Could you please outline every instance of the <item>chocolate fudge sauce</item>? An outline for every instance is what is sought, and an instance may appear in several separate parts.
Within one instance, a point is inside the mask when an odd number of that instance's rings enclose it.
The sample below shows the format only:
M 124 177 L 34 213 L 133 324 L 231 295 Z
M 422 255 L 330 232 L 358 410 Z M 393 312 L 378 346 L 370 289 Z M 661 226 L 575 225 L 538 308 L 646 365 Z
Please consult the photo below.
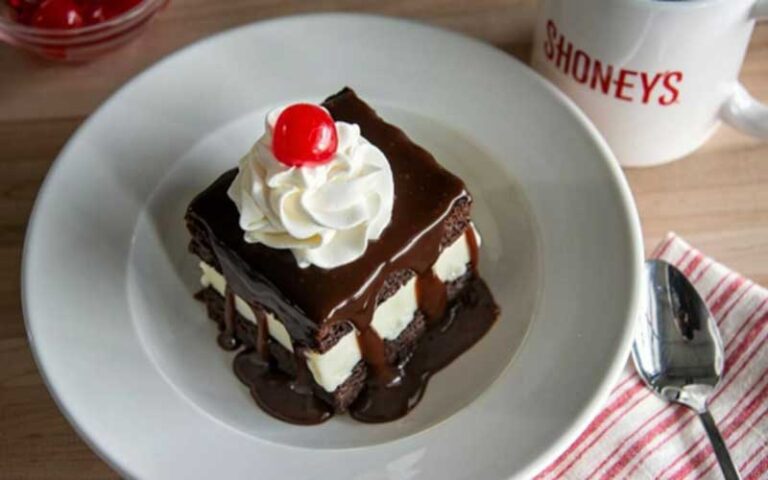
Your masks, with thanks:
M 252 308 L 256 316 L 258 328 L 257 333 L 257 339 L 256 352 L 259 358 L 265 362 L 269 360 L 268 341 L 269 341 L 268 334 L 268 325 L 266 315 L 263 308 L 252 306 Z
M 248 386 L 255 401 L 265 412 L 281 420 L 291 423 L 302 425 L 310 425 L 322 423 L 333 416 L 332 408 L 313 395 L 307 384 L 303 384 L 300 378 L 294 378 L 272 366 L 269 362 L 262 359 L 260 353 L 254 350 L 247 350 L 236 355 L 234 363 L 234 370 L 239 379 Z
M 357 420 L 368 423 L 378 423 L 391 421 L 403 417 L 420 402 L 430 377 L 449 364 L 482 338 L 494 323 L 498 315 L 498 309 L 486 284 L 479 278 L 473 277 L 455 302 L 438 323 L 434 323 L 420 340 L 411 358 L 401 368 L 400 380 L 397 384 L 384 385 L 372 378 L 368 378 L 366 386 L 350 408 L 350 415 Z
M 479 249 L 477 237 L 474 228 L 471 227 L 466 230 L 466 238 L 468 243 L 468 247 L 470 255 L 470 264 L 472 271 L 473 275 L 478 276 Z
M 366 423 L 381 423 L 395 420 L 404 416 L 420 402 L 430 378 L 479 341 L 493 325 L 498 315 L 498 309 L 488 288 L 480 278 L 473 277 L 457 299 L 439 322 L 433 323 L 419 342 L 414 354 L 405 364 L 398 367 L 395 379 L 387 383 L 374 376 L 369 377 L 360 395 L 349 409 L 351 417 Z M 303 425 L 312 425 L 322 423 L 333 416 L 333 409 L 314 395 L 310 386 L 309 373 L 303 358 L 297 358 L 298 374 L 293 377 L 269 366 L 254 350 L 246 350 L 237 355 L 234 362 L 234 369 L 239 379 L 250 388 L 251 393 L 258 405 L 270 415 L 287 422 Z
M 236 310 L 235 309 L 235 295 L 228 286 L 225 291 L 225 305 L 223 330 L 219 334 L 217 338 L 217 342 L 222 349 L 229 351 L 236 350 L 240 345 L 238 340 L 235 335 L 235 326 L 234 326 Z
M 237 208 L 225 193 L 236 174 L 235 170 L 226 173 L 193 201 L 188 212 L 207 228 L 214 253 L 230 288 L 253 308 L 258 320 L 259 332 L 258 349 L 238 355 L 234 365 L 238 377 L 249 386 L 256 401 L 266 412 L 289 422 L 303 424 L 320 423 L 331 416 L 330 409 L 312 395 L 309 384 L 271 369 L 268 356 L 266 318 L 262 306 L 272 311 L 283 323 L 296 344 L 314 349 L 318 330 L 322 325 L 334 322 L 351 322 L 355 326 L 362 355 L 371 372 L 364 391 L 352 409 L 353 416 L 361 421 L 378 422 L 399 418 L 417 403 L 430 376 L 475 343 L 490 327 L 498 313 L 490 293 L 481 280 L 474 278 L 446 315 L 446 287 L 431 271 L 442 249 L 446 218 L 458 202 L 472 202 L 462 181 L 442 168 L 429 153 L 409 140 L 403 132 L 381 120 L 375 112 L 348 88 L 323 103 L 335 120 L 358 124 L 364 137 L 381 149 L 389 161 L 394 178 L 395 197 L 391 221 L 379 240 L 370 243 L 362 257 L 348 264 L 328 270 L 315 267 L 299 268 L 290 251 L 272 249 L 260 244 L 247 244 L 239 227 Z M 384 342 L 370 325 L 382 285 L 391 273 L 409 269 L 416 274 L 419 309 L 428 317 L 431 328 L 416 350 L 411 361 L 400 367 L 388 364 Z M 227 312 L 219 344 L 226 348 L 231 345 L 233 305 L 228 289 Z M 472 258 L 472 270 L 476 272 L 477 244 L 472 227 L 466 227 L 466 236 Z
M 447 303 L 447 292 L 444 284 L 431 269 L 417 276 L 416 289 L 417 301 L 420 309 L 424 312 L 428 322 L 433 323 L 441 319 L 444 313 Z

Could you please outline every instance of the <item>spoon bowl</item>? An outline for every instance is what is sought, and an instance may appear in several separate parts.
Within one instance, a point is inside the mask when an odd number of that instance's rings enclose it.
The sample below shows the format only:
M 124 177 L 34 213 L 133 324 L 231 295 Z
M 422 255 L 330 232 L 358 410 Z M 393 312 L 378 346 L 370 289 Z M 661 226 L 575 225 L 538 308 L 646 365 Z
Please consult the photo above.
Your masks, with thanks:
M 715 321 L 703 300 L 693 286 L 680 271 L 668 263 L 658 260 L 650 260 L 645 263 L 645 272 L 649 294 L 646 311 L 637 328 L 632 349 L 632 355 L 636 368 L 647 385 L 658 395 L 667 400 L 683 403 L 698 411 L 706 408 L 706 400 L 719 382 L 724 364 L 723 344 Z

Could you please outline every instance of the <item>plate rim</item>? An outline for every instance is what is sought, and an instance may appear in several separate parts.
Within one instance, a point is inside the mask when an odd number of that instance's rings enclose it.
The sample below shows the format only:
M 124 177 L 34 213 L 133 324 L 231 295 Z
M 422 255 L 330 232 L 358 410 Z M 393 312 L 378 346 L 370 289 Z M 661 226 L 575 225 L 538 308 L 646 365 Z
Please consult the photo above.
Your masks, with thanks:
M 134 477 L 134 472 L 121 461 L 118 456 L 104 448 L 84 431 L 60 396 L 54 381 L 44 367 L 31 327 L 30 305 L 34 301 L 29 297 L 30 245 L 41 220 L 40 208 L 51 191 L 50 185 L 63 165 L 62 159 L 93 122 L 96 117 L 113 103 L 120 94 L 165 64 L 201 46 L 240 31 L 275 23 L 307 20 L 340 19 L 391 22 L 397 24 L 409 24 L 413 27 L 453 36 L 460 39 L 504 54 L 507 60 L 521 65 L 524 74 L 533 77 L 572 114 L 601 154 L 601 159 L 608 169 L 620 198 L 629 234 L 629 249 L 632 256 L 631 292 L 625 315 L 620 341 L 616 346 L 611 363 L 598 387 L 571 422 L 570 427 L 559 434 L 557 441 L 541 452 L 515 475 L 524 479 L 539 472 L 565 450 L 588 425 L 599 411 L 626 364 L 632 341 L 634 318 L 640 308 L 642 286 L 641 269 L 644 258 L 644 248 L 640 219 L 630 187 L 610 147 L 586 114 L 569 98 L 548 80 L 533 70 L 530 66 L 492 44 L 460 32 L 443 28 L 414 19 L 388 15 L 354 12 L 322 12 L 318 13 L 303 13 L 265 18 L 218 32 L 183 46 L 152 63 L 120 85 L 79 125 L 53 160 L 37 192 L 23 241 L 21 271 L 21 302 L 25 328 L 30 349 L 39 375 L 58 409 L 78 435 L 91 450 L 121 476 Z M 529 330 L 520 348 L 527 342 Z

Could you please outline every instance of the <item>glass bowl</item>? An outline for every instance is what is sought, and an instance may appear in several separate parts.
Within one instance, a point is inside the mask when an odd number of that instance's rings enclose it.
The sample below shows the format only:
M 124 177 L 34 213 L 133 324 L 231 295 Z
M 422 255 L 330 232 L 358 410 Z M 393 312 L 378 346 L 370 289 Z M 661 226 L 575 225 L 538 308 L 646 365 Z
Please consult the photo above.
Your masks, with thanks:
M 145 0 L 124 13 L 99 23 L 78 28 L 68 29 L 43 29 L 18 23 L 11 18 L 10 9 L 5 0 L 0 0 L 0 40 L 18 48 L 31 52 L 48 59 L 77 62 L 91 59 L 125 44 L 139 35 L 158 11 L 164 7 L 170 0 Z

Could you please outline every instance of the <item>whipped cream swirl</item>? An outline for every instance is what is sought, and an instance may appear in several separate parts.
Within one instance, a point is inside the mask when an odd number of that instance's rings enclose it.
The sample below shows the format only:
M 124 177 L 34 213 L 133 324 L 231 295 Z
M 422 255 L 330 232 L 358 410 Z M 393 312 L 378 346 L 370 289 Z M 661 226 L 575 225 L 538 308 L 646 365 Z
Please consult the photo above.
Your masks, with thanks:
M 329 162 L 314 166 L 290 167 L 277 160 L 272 151 L 272 133 L 282 108 L 267 114 L 265 133 L 239 162 L 239 172 L 227 192 L 239 210 L 239 224 L 246 242 L 263 244 L 272 248 L 291 250 L 301 268 L 314 265 L 328 270 L 351 262 L 363 255 L 369 242 L 378 239 L 391 219 L 394 196 L 393 178 L 390 166 L 383 153 L 362 136 L 358 125 L 335 121 L 338 139 L 338 149 Z

